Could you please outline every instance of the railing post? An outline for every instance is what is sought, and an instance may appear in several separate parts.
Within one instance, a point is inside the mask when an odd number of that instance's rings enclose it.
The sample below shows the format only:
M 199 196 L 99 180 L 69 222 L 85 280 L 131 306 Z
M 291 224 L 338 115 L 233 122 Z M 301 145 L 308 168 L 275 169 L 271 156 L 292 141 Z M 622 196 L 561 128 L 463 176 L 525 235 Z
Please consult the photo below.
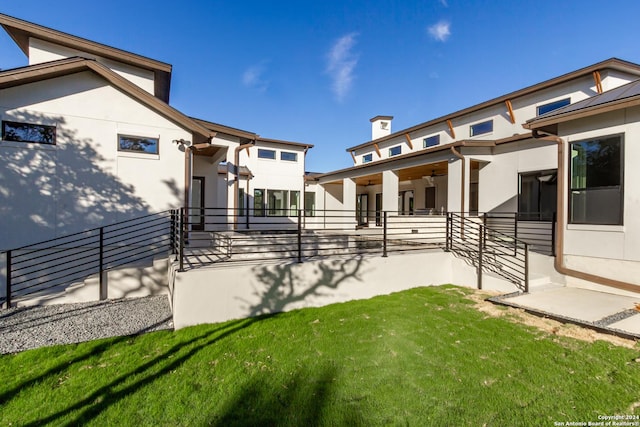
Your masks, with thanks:
M 99 299 L 103 300 L 107 299 L 108 294 L 107 287 L 107 281 L 105 280 L 104 267 L 104 227 L 100 227 L 99 232 Z
M 171 208 L 170 213 L 170 235 L 171 255 L 176 254 L 176 241 L 175 237 L 176 229 L 176 210 Z
M 11 308 L 12 281 L 12 276 L 11 272 L 12 264 L 12 251 L 10 250 L 6 252 L 6 308 Z
M 450 225 L 451 219 L 451 215 L 448 211 L 446 218 L 446 228 L 445 247 L 445 251 L 448 252 L 450 251 L 451 247 L 450 241 L 451 237 L 451 223 Z
M 479 224 L 478 237 L 478 256 L 477 279 L 477 285 L 478 289 L 482 290 L 482 280 L 483 258 L 483 243 L 482 239 L 483 231 L 483 226 Z
M 387 216 L 388 212 L 384 210 L 383 215 L 383 253 L 382 257 L 386 257 L 388 256 L 387 251 Z
M 527 293 L 529 292 L 529 251 L 528 244 L 524 242 L 524 292 Z
M 298 256 L 298 263 L 302 263 L 302 210 L 298 209 L 298 225 L 297 236 Z
M 551 252 L 552 256 L 556 257 L 556 237 L 557 217 L 557 213 L 553 211 L 551 230 Z
M 186 233 L 185 226 L 185 207 L 182 207 L 180 211 L 180 221 L 179 228 L 180 232 L 179 239 L 179 270 L 180 272 L 184 271 L 184 255 L 185 233 Z

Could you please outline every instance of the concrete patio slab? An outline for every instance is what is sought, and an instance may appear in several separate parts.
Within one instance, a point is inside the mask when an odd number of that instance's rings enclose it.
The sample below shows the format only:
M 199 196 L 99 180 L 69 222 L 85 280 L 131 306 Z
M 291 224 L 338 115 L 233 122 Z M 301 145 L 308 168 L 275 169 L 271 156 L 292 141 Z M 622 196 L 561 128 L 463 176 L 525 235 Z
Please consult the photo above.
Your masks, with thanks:
M 632 316 L 617 322 L 609 324 L 609 327 L 615 329 L 621 330 L 633 334 L 640 335 L 640 313 L 639 313 Z
M 563 288 L 547 289 L 506 299 L 509 303 L 559 316 L 590 322 L 595 322 L 606 317 L 635 308 L 635 303 L 640 302 L 640 297 L 622 296 L 578 288 L 562 287 Z

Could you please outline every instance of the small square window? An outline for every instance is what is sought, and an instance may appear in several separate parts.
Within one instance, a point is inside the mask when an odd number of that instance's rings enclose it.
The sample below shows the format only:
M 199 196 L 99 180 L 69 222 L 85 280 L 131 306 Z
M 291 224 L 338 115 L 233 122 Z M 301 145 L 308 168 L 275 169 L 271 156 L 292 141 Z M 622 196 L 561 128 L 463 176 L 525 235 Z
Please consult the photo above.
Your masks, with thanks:
M 372 162 L 372 155 L 371 153 L 362 156 L 362 164 Z
M 280 159 L 284 161 L 288 161 L 297 162 L 297 153 L 293 152 L 289 152 L 283 151 L 280 154 Z
M 2 139 L 6 141 L 25 142 L 47 144 L 52 145 L 56 145 L 56 127 L 52 126 L 28 123 L 23 123 L 7 121 L 2 121 Z
M 397 146 L 391 147 L 389 150 L 389 157 L 393 156 L 400 155 L 402 150 L 400 149 L 403 148 L 399 145 Z
M 489 133 L 493 132 L 493 120 L 489 120 L 487 121 L 475 124 L 470 126 L 470 136 L 475 136 Z
M 151 138 L 123 135 L 118 135 L 118 151 L 152 154 L 159 154 L 159 138 Z
M 276 154 L 275 150 L 259 149 L 258 150 L 258 158 L 275 160 L 276 156 Z
M 440 144 L 440 135 L 435 135 L 423 139 L 423 148 L 426 148 L 438 145 Z
M 537 115 L 542 115 L 546 113 L 550 112 L 568 105 L 570 104 L 570 98 L 567 98 L 555 101 L 554 101 L 537 107 Z

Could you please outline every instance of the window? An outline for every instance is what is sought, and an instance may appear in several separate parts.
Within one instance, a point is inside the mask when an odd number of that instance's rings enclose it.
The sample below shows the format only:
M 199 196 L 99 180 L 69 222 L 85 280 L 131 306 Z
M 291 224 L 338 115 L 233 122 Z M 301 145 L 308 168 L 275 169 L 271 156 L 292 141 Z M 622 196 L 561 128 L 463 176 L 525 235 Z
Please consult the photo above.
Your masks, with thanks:
M 519 174 L 518 211 L 518 220 L 524 220 L 551 221 L 556 210 L 557 204 L 557 170 L 548 170 L 525 173 Z
M 124 135 L 118 135 L 118 151 L 152 154 L 159 154 L 159 139 Z
M 537 115 L 541 115 L 557 109 L 561 108 L 570 104 L 570 98 L 566 98 L 560 100 L 554 101 L 537 107 Z
M 259 149 L 258 150 L 258 158 L 275 160 L 276 158 L 276 154 L 275 150 Z
M 292 216 L 296 216 L 298 215 L 298 211 L 300 208 L 300 192 L 298 191 L 290 191 L 289 194 L 289 215 Z
M 267 216 L 285 216 L 286 212 L 286 207 L 287 201 L 288 191 L 284 190 L 267 190 Z
M 423 148 L 426 148 L 434 146 L 439 145 L 440 141 L 440 135 L 435 135 L 423 139 Z
M 389 150 L 389 157 L 394 156 L 401 154 L 401 148 L 402 148 L 399 144 L 398 146 L 392 147 Z
M 305 216 L 309 217 L 313 217 L 315 214 L 315 192 L 305 192 L 304 195 L 304 204 Z
M 470 126 L 470 136 L 475 136 L 489 133 L 493 132 L 493 120 L 489 120 L 487 121 L 475 124 Z
M 362 156 L 362 164 L 372 162 L 372 155 L 371 153 Z
M 284 161 L 288 161 L 297 162 L 297 153 L 293 152 L 289 152 L 283 151 L 280 154 L 280 159 Z
M 570 158 L 569 222 L 575 224 L 623 225 L 623 135 L 615 135 L 571 143 Z
M 2 139 L 6 141 L 25 142 L 47 144 L 52 145 L 56 145 L 56 127 L 54 126 L 43 125 L 27 123 L 22 123 L 7 121 L 2 121 Z
M 255 189 L 254 192 L 254 216 L 257 217 L 264 217 L 265 215 L 264 204 L 264 189 Z
M 245 190 L 241 188 L 239 188 L 238 197 L 238 215 L 240 216 L 244 216 L 245 214 L 245 198 L 246 200 Z

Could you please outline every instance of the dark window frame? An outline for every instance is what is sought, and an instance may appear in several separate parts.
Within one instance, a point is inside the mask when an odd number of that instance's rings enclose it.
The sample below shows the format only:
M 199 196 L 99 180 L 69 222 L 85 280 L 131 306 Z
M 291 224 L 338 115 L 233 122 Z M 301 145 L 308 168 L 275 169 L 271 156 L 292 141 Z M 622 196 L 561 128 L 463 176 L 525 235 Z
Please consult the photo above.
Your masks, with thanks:
M 433 135 L 425 138 L 423 140 L 423 148 L 427 148 L 439 145 L 440 143 L 440 136 L 438 133 L 437 135 Z M 435 143 L 432 142 L 435 141 Z
M 3 120 L 2 122 L 1 137 L 3 141 L 12 142 L 17 142 L 32 143 L 48 145 L 56 145 L 57 130 L 55 125 L 48 125 L 32 123 Z M 31 139 L 23 139 L 16 135 L 15 132 L 10 132 L 6 129 L 9 127 L 18 128 L 30 128 L 38 131 L 42 135 L 44 135 L 44 139 L 39 140 Z
M 571 99 L 572 98 L 568 97 L 537 106 L 536 109 L 537 115 L 539 116 L 558 109 L 571 104 Z
M 362 163 L 364 164 L 369 163 L 373 161 L 373 157 L 372 153 L 369 153 L 362 156 Z
M 160 137 L 147 137 L 135 135 L 125 134 L 118 134 L 117 139 L 118 137 L 117 150 L 118 152 L 133 153 L 149 155 L 159 155 L 160 143 Z M 139 150 L 140 149 L 122 148 L 122 138 L 133 140 L 144 141 L 155 141 L 155 151 L 151 152 L 143 149 Z
M 259 148 L 257 156 L 259 159 L 274 160 L 276 159 L 276 152 L 275 150 Z
M 555 213 L 557 212 L 557 169 L 546 169 L 537 171 L 523 172 L 518 174 L 518 207 L 517 212 L 519 221 L 552 221 Z M 537 180 L 537 190 L 535 194 L 535 210 L 530 209 L 527 211 L 521 209 L 524 201 L 523 192 L 523 178 L 533 178 Z M 552 186 L 552 197 L 554 202 L 553 206 L 553 210 L 547 213 L 543 208 L 546 193 L 543 183 L 547 183 L 547 185 Z M 548 182 L 540 179 L 545 177 L 549 177 Z
M 481 122 L 470 125 L 470 136 L 472 137 L 492 133 L 494 129 L 493 123 L 493 119 L 492 119 Z M 490 129 L 486 130 L 484 130 L 484 126 L 488 126 L 486 125 L 490 125 Z
M 395 145 L 397 146 L 390 147 L 389 150 L 389 157 L 397 156 L 402 154 L 402 145 Z M 397 148 L 397 153 L 394 154 L 394 150 L 396 150 Z
M 293 162 L 297 162 L 298 160 L 298 153 L 294 152 L 286 151 L 281 151 L 280 154 L 280 160 L 282 161 Z M 286 158 L 289 154 L 292 158 Z
M 253 216 L 256 217 L 265 217 L 265 201 L 266 189 L 254 189 L 254 194 L 253 199 L 254 197 Z M 258 195 L 258 191 L 260 194 Z
M 569 158 L 568 177 L 568 224 L 585 225 L 605 225 L 620 226 L 624 225 L 624 161 L 625 157 L 624 148 L 625 142 L 624 133 L 606 135 L 569 142 L 568 154 Z M 585 182 L 585 186 L 574 186 L 574 163 L 572 160 L 572 154 L 574 146 L 600 141 L 606 141 L 614 138 L 618 138 L 619 150 L 618 166 L 619 170 L 618 174 L 619 184 L 604 186 L 589 185 L 589 171 L 585 169 L 584 178 Z M 617 188 L 619 200 L 619 214 L 616 221 L 597 221 L 587 219 L 582 221 L 578 220 L 574 220 L 574 206 L 575 202 L 573 196 L 582 192 L 586 195 L 590 192 L 599 191 Z M 593 212 L 585 209 L 585 216 Z

